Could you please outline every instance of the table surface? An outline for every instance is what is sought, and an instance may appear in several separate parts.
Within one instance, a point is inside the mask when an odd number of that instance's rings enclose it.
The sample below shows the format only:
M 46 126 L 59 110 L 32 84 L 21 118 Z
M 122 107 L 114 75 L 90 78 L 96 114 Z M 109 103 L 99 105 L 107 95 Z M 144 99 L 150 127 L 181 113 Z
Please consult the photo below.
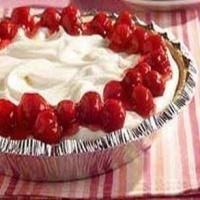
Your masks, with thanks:
M 200 186 L 200 121 L 200 105 L 199 82 L 197 86 L 196 94 L 189 106 L 174 120 L 158 132 L 160 133 L 151 148 L 131 163 L 118 169 L 113 172 L 89 179 L 71 182 L 61 183 L 35 183 L 18 180 L 3 176 L 0 176 L 0 196 L 20 196 L 25 197 L 26 195 L 52 197 L 78 198 L 117 197 L 148 196 L 175 196 L 173 195 L 183 196 L 198 195 Z M 200 10 L 196 8 L 186 10 L 173 12 L 154 12 L 138 13 L 138 16 L 148 22 L 153 20 L 161 26 L 171 31 L 188 46 L 195 58 L 198 65 L 200 65 L 200 58 L 199 54 L 200 44 Z M 50 1 L 29 1 L 30 5 L 41 3 L 42 6 L 51 4 L 59 6 L 66 5 L 68 1 L 59 1 L 54 0 Z M 8 1 L 0 0 L 0 6 L 6 8 L 20 4 L 24 4 L 24 1 Z M 113 1 L 117 2 L 113 9 L 117 10 L 119 5 L 121 9 L 128 6 L 115 0 L 111 1 L 107 1 L 102 0 L 105 6 L 111 8 Z M 87 2 L 81 7 L 84 8 L 87 6 L 94 7 L 95 5 L 87 4 Z M 1 9 L 1 13 L 5 14 L 8 10 Z

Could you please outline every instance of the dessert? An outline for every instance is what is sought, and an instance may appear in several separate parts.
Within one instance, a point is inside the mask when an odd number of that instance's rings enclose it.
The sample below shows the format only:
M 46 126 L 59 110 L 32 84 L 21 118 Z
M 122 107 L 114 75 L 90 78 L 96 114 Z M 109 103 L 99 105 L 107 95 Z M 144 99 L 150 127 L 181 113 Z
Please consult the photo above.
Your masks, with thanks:
M 99 12 L 94 16 L 81 16 L 80 12 L 75 6 L 68 6 L 59 13 L 55 8 L 48 8 L 39 16 L 31 16 L 29 7 L 22 7 L 14 9 L 10 19 L 3 19 L 0 23 L 0 49 L 1 75 L 0 80 L 2 84 L 0 106 L 0 135 L 14 139 L 24 139 L 28 137 L 32 137 L 50 144 L 57 143 L 64 138 L 89 140 L 122 128 L 132 128 L 148 117 L 163 110 L 173 98 L 179 81 L 179 69 L 171 54 L 166 41 L 163 37 L 142 27 L 135 24 L 132 15 L 127 12 L 121 13 L 117 19 L 113 19 L 103 12 Z

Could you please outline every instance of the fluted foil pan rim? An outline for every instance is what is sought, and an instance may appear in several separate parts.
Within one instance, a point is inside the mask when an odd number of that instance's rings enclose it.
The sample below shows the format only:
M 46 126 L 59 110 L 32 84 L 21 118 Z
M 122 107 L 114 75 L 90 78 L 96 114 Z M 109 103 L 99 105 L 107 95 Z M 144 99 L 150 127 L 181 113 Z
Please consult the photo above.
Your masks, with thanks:
M 197 80 L 197 66 L 191 54 L 183 43 L 175 39 L 173 35 L 172 36 L 170 32 L 166 31 L 158 26 L 153 22 L 146 24 L 142 21 L 136 17 L 134 17 L 135 23 L 148 29 L 156 32 L 160 34 L 173 45 L 173 47 L 180 51 L 187 67 L 188 68 L 184 87 L 181 93 L 177 94 L 175 99 L 171 101 L 167 107 L 163 111 L 143 120 L 139 125 L 133 128 L 124 128 L 111 133 L 92 141 L 72 140 L 66 139 L 55 145 L 50 145 L 32 138 L 30 138 L 23 140 L 12 140 L 8 138 L 0 137 L 0 153 L 4 153 L 13 154 L 24 156 L 63 156 L 71 154 L 90 153 L 106 150 L 109 148 L 115 148 L 120 145 L 124 145 L 131 142 L 144 138 L 148 136 L 162 127 L 169 121 L 171 121 L 191 100 L 193 96 Z M 88 12 L 83 15 L 93 15 L 95 12 Z M 114 18 L 118 15 L 114 14 L 111 14 Z

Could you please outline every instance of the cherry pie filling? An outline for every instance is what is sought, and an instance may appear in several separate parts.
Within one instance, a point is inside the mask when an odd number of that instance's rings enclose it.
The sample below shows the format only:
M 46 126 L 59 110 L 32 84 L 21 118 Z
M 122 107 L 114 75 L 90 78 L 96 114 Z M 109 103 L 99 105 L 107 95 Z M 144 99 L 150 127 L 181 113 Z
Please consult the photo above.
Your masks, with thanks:
M 86 127 L 92 130 L 102 130 L 107 133 L 123 128 L 127 111 L 135 112 L 145 119 L 155 113 L 155 107 L 154 98 L 162 96 L 165 90 L 166 82 L 171 79 L 172 73 L 171 67 L 167 53 L 167 46 L 165 41 L 161 36 L 135 24 L 133 20 L 133 16 L 127 11 L 121 13 L 114 22 L 105 12 L 98 12 L 90 21 L 84 22 L 78 9 L 74 6 L 69 5 L 60 12 L 53 8 L 47 8 L 41 15 L 40 20 L 36 20 L 36 16 L 30 16 L 30 7 L 23 7 L 15 8 L 12 13 L 10 18 L 3 19 L 0 23 L 0 49 L 6 48 L 14 40 L 19 28 L 24 29 L 25 33 L 28 38 L 33 38 L 39 29 L 39 28 L 44 27 L 48 28 L 49 36 L 57 32 L 61 26 L 68 34 L 76 36 L 97 34 L 102 36 L 108 43 L 108 48 L 115 52 L 124 52 L 128 54 L 141 54 L 140 59 L 136 66 L 130 66 L 123 74 L 121 80 L 110 80 L 104 87 L 102 98 L 98 92 L 92 91 L 86 92 L 78 102 L 74 102 L 69 99 L 64 99 L 56 105 L 50 105 L 39 93 L 24 93 L 18 105 L 17 105 L 6 99 L 0 99 L 0 135 L 4 137 L 9 137 L 12 139 L 24 139 L 31 136 L 46 143 L 52 144 L 57 143 L 64 137 L 68 137 L 77 133 L 80 127 Z

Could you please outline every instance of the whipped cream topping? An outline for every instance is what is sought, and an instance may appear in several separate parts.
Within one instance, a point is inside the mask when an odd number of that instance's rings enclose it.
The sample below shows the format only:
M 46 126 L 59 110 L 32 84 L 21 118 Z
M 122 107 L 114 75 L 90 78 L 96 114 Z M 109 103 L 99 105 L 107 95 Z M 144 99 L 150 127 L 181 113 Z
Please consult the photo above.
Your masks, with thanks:
M 58 32 L 48 37 L 48 29 L 41 28 L 35 37 L 31 39 L 27 38 L 23 30 L 19 28 L 15 41 L 6 48 L 0 51 L 0 97 L 6 97 L 17 104 L 24 92 L 36 92 L 42 95 L 47 101 L 53 105 L 64 99 L 70 99 L 76 102 L 80 100 L 81 96 L 88 91 L 96 91 L 102 95 L 105 84 L 111 80 L 121 80 L 125 69 L 129 68 L 137 64 L 140 55 L 130 55 L 123 53 L 116 53 L 107 48 L 107 41 L 98 35 L 86 36 L 70 36 L 61 28 Z M 168 51 L 171 66 L 172 64 L 172 79 L 167 82 L 165 91 L 162 97 L 155 98 L 156 112 L 162 111 L 169 103 L 173 98 L 178 82 L 179 74 L 178 67 Z M 105 134 L 103 131 L 92 131 L 87 128 L 81 127 L 79 132 L 71 138 L 85 140 L 94 139 Z M 125 123 L 124 127 L 134 127 L 144 119 L 134 112 L 127 112 Z

